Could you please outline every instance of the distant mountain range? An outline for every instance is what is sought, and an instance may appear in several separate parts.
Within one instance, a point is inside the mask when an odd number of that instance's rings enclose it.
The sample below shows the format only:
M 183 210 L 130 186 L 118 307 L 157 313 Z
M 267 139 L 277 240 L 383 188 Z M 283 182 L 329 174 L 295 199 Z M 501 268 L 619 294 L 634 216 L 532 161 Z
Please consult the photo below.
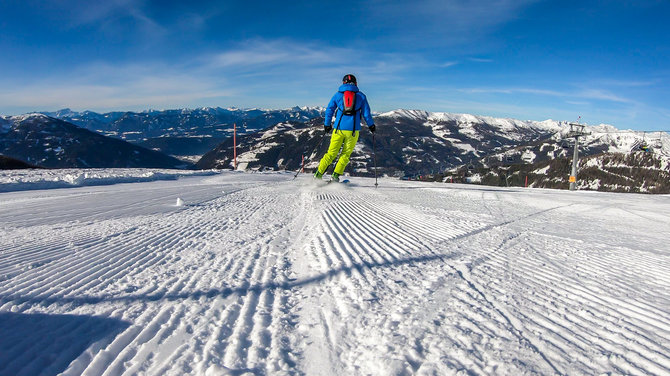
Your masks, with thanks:
M 579 158 L 577 186 L 579 190 L 596 190 L 614 192 L 645 193 L 670 193 L 670 158 L 661 154 L 639 150 L 627 153 L 603 153 Z M 531 163 L 504 163 L 481 166 L 470 165 L 433 175 L 422 176 L 421 179 L 426 180 L 465 183 L 472 183 L 497 186 L 506 186 L 565 189 L 569 187 L 568 177 L 571 173 L 572 158 L 559 157 L 558 158 Z
M 549 140 L 567 126 L 563 123 L 554 121 L 537 122 L 484 117 L 462 114 L 432 113 L 414 110 L 397 110 L 374 116 L 377 129 L 375 146 L 379 171 L 392 176 L 410 175 L 446 169 L 475 162 L 484 156 L 504 152 L 515 147 L 542 140 Z M 247 168 L 296 169 L 300 166 L 303 154 L 307 154 L 307 167 L 313 168 L 327 147 L 328 137 L 319 145 L 323 137 L 323 117 L 306 122 L 284 122 L 256 133 L 241 137 L 238 146 L 239 161 Z M 372 174 L 372 154 L 373 142 L 371 133 L 363 126 L 356 151 L 352 155 L 349 171 L 364 175 Z M 204 155 L 196 166 L 203 168 L 231 168 L 232 141 L 221 143 L 215 150 Z
M 21 116 L 0 116 L 0 154 L 38 166 L 54 168 L 89 167 L 119 168 L 132 167 L 161 168 L 185 168 L 191 165 L 156 151 L 151 150 L 120 140 L 95 133 L 59 119 L 52 118 L 42 114 L 30 114 Z
M 233 167 L 233 143 L 227 121 L 239 122 L 241 126 L 237 140 L 238 170 L 298 170 L 304 161 L 307 171 L 313 171 L 328 147 L 329 136 L 323 133 L 323 108 L 296 108 L 283 110 L 247 110 L 215 108 L 98 114 L 91 112 L 78 113 L 66 110 L 51 114 L 97 130 L 92 132 L 65 121 L 41 114 L 0 118 L 0 154 L 44 167 L 142 167 L 183 168 L 190 165 L 156 151 L 161 150 L 197 161 L 196 168 L 228 169 Z M 376 131 L 374 146 L 379 175 L 411 178 L 446 179 L 498 185 L 524 185 L 526 175 L 532 187 L 566 187 L 575 139 L 565 137 L 571 128 L 567 122 L 548 120 L 540 122 L 413 110 L 397 110 L 375 115 Z M 619 130 L 609 125 L 585 126 L 588 134 L 580 139 L 579 150 L 581 160 L 579 180 L 581 188 L 635 192 L 664 192 L 670 171 L 670 138 L 666 132 L 649 133 Z M 374 174 L 373 137 L 364 125 L 346 173 L 369 177 Z M 132 140 L 137 144 L 132 145 L 117 138 Z
M 219 108 L 206 107 L 197 109 L 151 110 L 140 112 L 111 112 L 101 114 L 89 111 L 77 112 L 66 109 L 53 112 L 42 112 L 47 116 L 60 119 L 101 134 L 121 139 L 174 156 L 188 158 L 198 158 L 233 134 L 233 124 L 237 125 L 238 136 L 255 132 L 281 122 L 292 121 L 306 121 L 323 115 L 323 108 L 309 107 L 297 107 L 277 110 L 255 109 Z
M 531 174 L 533 186 L 566 188 L 575 139 L 565 138 L 571 127 L 567 122 L 549 120 L 541 122 L 411 110 L 397 110 L 375 116 L 377 131 L 375 138 L 376 160 L 379 175 L 416 178 L 430 176 L 434 179 L 446 179 L 500 185 L 525 185 L 522 177 Z M 635 192 L 665 192 L 663 180 L 670 176 L 670 137 L 664 132 L 649 134 L 642 132 L 620 130 L 608 125 L 584 127 L 588 134 L 580 139 L 579 152 L 583 163 L 588 163 L 580 176 L 581 188 Z M 323 118 L 318 118 L 305 122 L 283 122 L 259 132 L 241 137 L 238 141 L 238 169 L 271 170 L 298 170 L 304 155 L 308 171 L 315 169 L 321 156 L 325 153 L 329 139 L 323 132 Z M 371 133 L 363 126 L 358 144 L 346 172 L 354 175 L 369 176 L 374 175 L 373 144 Z M 228 140 L 209 152 L 195 166 L 199 168 L 233 168 L 233 140 Z M 642 180 L 632 182 L 612 181 L 612 160 L 620 161 L 620 165 Z M 596 181 L 595 175 L 609 174 L 610 178 Z

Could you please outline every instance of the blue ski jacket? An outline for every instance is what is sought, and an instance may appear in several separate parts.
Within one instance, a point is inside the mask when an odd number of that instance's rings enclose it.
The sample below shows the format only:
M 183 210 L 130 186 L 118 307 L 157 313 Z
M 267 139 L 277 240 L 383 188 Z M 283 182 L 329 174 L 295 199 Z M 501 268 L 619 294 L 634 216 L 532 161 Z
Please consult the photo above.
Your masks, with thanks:
M 357 131 L 361 129 L 361 117 L 365 119 L 366 124 L 369 126 L 374 125 L 369 105 L 366 96 L 360 91 L 356 85 L 352 84 L 342 84 L 339 88 L 338 92 L 334 94 L 327 107 L 325 113 L 325 125 L 329 127 L 332 123 L 333 128 L 337 129 L 339 124 L 339 130 Z M 345 91 L 354 91 L 356 96 L 355 105 L 355 115 L 343 115 L 344 105 L 343 96 Z M 335 115 L 335 120 L 332 122 L 333 115 Z

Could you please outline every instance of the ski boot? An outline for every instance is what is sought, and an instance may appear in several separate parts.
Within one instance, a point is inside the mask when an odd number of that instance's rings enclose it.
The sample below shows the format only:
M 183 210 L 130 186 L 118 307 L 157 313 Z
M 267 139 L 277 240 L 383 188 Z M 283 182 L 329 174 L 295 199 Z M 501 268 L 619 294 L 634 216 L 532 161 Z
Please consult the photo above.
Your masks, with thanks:
M 317 169 L 314 175 L 314 179 L 322 180 L 323 174 L 324 173 L 322 173 Z
M 340 180 L 339 181 L 340 174 L 339 174 L 335 172 L 334 171 L 331 177 L 331 181 L 335 182 L 339 182 Z

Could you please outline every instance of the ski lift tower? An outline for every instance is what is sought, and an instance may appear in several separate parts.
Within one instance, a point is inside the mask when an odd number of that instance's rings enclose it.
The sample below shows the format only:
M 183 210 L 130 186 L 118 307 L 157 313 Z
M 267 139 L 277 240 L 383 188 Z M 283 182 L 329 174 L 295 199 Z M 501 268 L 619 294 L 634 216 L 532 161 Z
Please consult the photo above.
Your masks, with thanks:
M 578 159 L 578 151 L 579 137 L 582 137 L 591 133 L 585 131 L 585 126 L 578 123 L 570 123 L 570 130 L 564 138 L 574 138 L 575 140 L 573 155 L 572 168 L 571 174 L 569 178 L 570 185 L 569 190 L 576 190 L 577 185 L 576 182 Z

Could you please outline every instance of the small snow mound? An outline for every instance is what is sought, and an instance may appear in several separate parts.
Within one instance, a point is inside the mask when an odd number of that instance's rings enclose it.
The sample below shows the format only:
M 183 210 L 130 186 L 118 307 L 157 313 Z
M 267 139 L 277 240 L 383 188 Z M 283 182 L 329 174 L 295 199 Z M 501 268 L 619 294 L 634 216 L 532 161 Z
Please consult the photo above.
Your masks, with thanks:
M 65 174 L 62 179 L 62 180 L 67 183 L 74 186 L 78 186 L 83 185 L 83 184 L 89 176 L 87 172 L 81 172 L 83 173 L 79 173 Z
M 210 365 L 207 369 L 204 374 L 206 376 L 228 376 L 236 374 L 234 373 L 226 367 L 214 365 Z
M 175 206 L 180 207 L 184 206 L 184 202 L 181 198 L 177 198 Z

